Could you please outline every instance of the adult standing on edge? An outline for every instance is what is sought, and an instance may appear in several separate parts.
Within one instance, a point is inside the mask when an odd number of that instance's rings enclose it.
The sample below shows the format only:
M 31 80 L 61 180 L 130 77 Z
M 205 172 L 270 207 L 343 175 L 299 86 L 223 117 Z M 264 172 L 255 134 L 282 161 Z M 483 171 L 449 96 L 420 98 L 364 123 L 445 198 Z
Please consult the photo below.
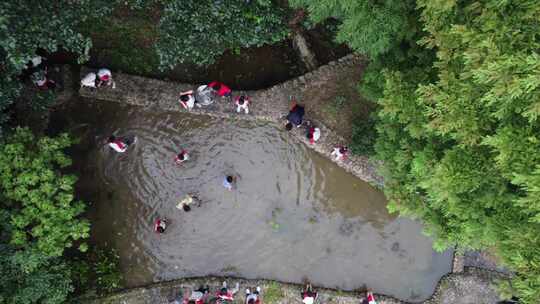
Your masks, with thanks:
M 287 123 L 285 127 L 287 131 L 288 131 L 292 130 L 293 126 L 299 127 L 301 126 L 303 121 L 303 117 L 305 113 L 304 107 L 297 104 L 296 101 L 293 101 L 290 111 L 286 118 L 287 119 Z

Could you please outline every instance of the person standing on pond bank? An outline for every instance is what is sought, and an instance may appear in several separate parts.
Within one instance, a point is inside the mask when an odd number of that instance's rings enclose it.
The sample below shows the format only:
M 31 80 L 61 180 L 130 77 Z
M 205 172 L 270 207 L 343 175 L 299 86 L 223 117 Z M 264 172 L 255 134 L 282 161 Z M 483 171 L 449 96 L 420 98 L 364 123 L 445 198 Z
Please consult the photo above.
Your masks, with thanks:
M 286 130 L 288 131 L 292 130 L 293 126 L 299 127 L 301 126 L 303 121 L 303 117 L 305 113 L 304 107 L 297 104 L 296 101 L 293 101 L 290 111 L 286 118 L 287 122 L 285 126 Z
M 331 156 L 334 156 L 336 161 L 340 161 L 346 159 L 346 158 L 348 154 L 348 148 L 344 146 L 338 146 L 334 148 L 331 154 Z
M 233 190 L 234 178 L 234 177 L 229 175 L 225 177 L 223 181 L 223 185 L 227 190 L 231 191 Z
M 246 290 L 246 299 L 245 303 L 248 304 L 259 304 L 261 303 L 260 296 L 261 289 L 258 285 L 253 293 L 249 288 L 247 289 Z
M 321 133 L 320 128 L 311 126 L 311 127 L 308 128 L 307 137 L 311 145 L 318 141 L 321 135 Z
M 237 97 L 236 96 L 235 103 L 237 106 L 237 113 L 240 113 L 243 109 L 245 113 L 245 114 L 249 114 L 249 109 L 248 107 L 250 103 L 249 98 L 249 97 L 242 95 Z
M 215 81 L 214 81 L 209 84 L 208 83 L 208 87 L 212 89 L 215 93 L 216 94 L 221 97 L 229 97 L 232 95 L 232 91 L 229 87 L 222 83 Z
M 184 297 L 183 304 L 204 304 L 206 301 L 208 297 L 209 293 L 209 287 L 207 286 L 205 287 L 201 286 L 196 290 L 192 291 L 189 297 Z
M 230 303 L 234 300 L 234 296 L 239 290 L 239 283 L 237 282 L 234 289 L 230 290 L 227 287 L 227 283 L 228 282 L 224 281 L 220 290 L 217 294 L 217 303 Z
M 107 143 L 109 147 L 119 153 L 124 153 L 130 145 L 135 143 L 136 142 L 136 138 L 131 139 L 133 140 L 128 139 L 124 140 L 113 135 L 111 135 L 108 139 Z
M 187 91 L 180 93 L 180 97 L 179 100 L 180 104 L 187 110 L 192 110 L 196 103 L 196 100 L 193 93 L 193 90 L 188 90 L 190 91 Z
M 362 298 L 360 304 L 377 304 L 377 302 L 375 300 L 373 293 L 369 290 L 367 291 L 366 292 L 366 296 Z
M 112 78 L 112 74 L 110 70 L 105 68 L 101 68 L 100 70 L 99 68 L 97 75 L 98 79 L 96 87 L 108 86 L 112 86 L 113 90 L 116 86 L 115 83 Z
M 307 283 L 304 289 L 301 294 L 302 298 L 302 302 L 305 304 L 313 304 L 317 298 L 318 297 L 318 293 L 317 292 L 313 290 L 312 285 L 309 283 Z

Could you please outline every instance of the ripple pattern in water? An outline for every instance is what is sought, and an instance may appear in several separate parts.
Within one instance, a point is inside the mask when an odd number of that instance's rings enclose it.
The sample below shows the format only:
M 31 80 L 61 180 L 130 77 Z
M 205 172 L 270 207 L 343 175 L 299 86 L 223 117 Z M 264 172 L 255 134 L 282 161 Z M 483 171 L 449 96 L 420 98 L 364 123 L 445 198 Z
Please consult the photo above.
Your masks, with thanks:
M 266 278 L 299 283 L 305 276 L 315 284 L 351 290 L 366 285 L 378 292 L 413 301 L 420 301 L 430 296 L 440 277 L 450 271 L 452 252 L 437 253 L 432 250 L 430 240 L 421 234 L 421 225 L 414 221 L 389 215 L 383 194 L 292 139 L 272 125 L 228 120 L 220 120 L 174 113 L 146 113 L 137 108 L 110 106 L 90 109 L 103 114 L 100 119 L 109 122 L 97 128 L 98 137 L 103 138 L 115 130 L 121 135 L 137 135 L 138 142 L 124 154 L 118 154 L 104 147 L 95 153 L 103 178 L 101 182 L 114 190 L 114 204 L 95 209 L 102 227 L 95 227 L 97 241 L 106 234 L 110 234 L 121 255 L 121 261 L 130 286 L 188 276 L 217 275 L 233 275 L 251 278 Z M 177 203 L 187 192 L 197 192 L 204 203 L 187 213 L 176 208 Z M 165 234 L 159 236 L 153 232 L 152 224 L 155 217 L 166 217 L 171 222 Z M 226 173 L 238 176 L 237 189 L 232 192 L 226 191 L 221 184 Z M 190 160 L 180 166 L 174 165 L 174 157 L 182 148 L 190 151 Z

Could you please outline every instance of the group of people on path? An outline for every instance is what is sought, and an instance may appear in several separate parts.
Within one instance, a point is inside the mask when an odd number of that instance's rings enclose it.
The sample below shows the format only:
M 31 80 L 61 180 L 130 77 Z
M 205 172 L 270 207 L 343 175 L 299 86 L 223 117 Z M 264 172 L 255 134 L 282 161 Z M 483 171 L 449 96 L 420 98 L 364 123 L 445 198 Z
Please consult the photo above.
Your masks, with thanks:
M 306 131 L 306 136 L 310 144 L 314 144 L 320 139 L 321 135 L 321 130 L 310 122 L 304 122 L 303 118 L 305 114 L 305 110 L 303 106 L 299 105 L 294 101 L 293 101 L 289 112 L 286 118 L 287 121 L 285 125 L 285 129 L 290 132 L 294 127 L 299 128 L 303 125 L 306 125 L 307 133 Z M 333 148 L 331 155 L 336 161 L 340 161 L 346 159 L 348 152 L 348 147 L 340 145 Z
M 192 291 L 189 295 L 186 293 L 182 295 L 182 300 L 176 300 L 170 304 L 206 304 L 212 302 L 210 299 L 210 290 L 208 286 L 201 286 L 197 289 Z M 238 282 L 233 289 L 229 289 L 225 280 L 213 299 L 217 304 L 228 304 L 234 302 L 236 293 L 241 289 Z M 245 297 L 244 304 L 262 304 L 262 290 L 259 285 L 254 289 L 247 288 L 245 291 Z M 318 294 L 314 289 L 310 283 L 307 283 L 302 291 L 300 295 L 303 304 L 313 304 L 317 302 Z M 372 292 L 368 290 L 363 297 L 360 298 L 359 304 L 377 304 L 377 303 Z

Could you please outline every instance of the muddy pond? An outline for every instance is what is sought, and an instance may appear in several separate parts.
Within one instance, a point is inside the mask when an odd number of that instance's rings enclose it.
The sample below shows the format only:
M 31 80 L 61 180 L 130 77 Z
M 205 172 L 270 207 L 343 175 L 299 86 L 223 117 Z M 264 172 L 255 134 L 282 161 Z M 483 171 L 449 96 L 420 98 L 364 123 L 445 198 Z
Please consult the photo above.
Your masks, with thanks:
M 92 242 L 118 250 L 127 286 L 137 286 L 153 282 L 184 277 L 214 275 L 275 279 L 282 281 L 299 283 L 305 278 L 320 286 L 350 290 L 365 285 L 380 293 L 411 301 L 422 301 L 431 295 L 440 277 L 450 271 L 452 252 L 437 253 L 432 250 L 432 241 L 421 233 L 421 225 L 415 221 L 390 215 L 386 209 L 386 200 L 381 192 L 351 175 L 296 141 L 274 125 L 165 112 L 98 101 L 76 100 L 56 110 L 51 121 L 51 132 L 66 130 L 82 140 L 71 151 L 75 163 L 74 168 L 81 176 L 77 186 L 80 194 L 89 204 L 88 212 L 92 223 Z M 136 135 L 139 141 L 124 154 L 116 153 L 102 143 L 112 133 L 119 135 Z M 177 203 L 187 192 L 197 192 L 204 203 L 187 213 L 176 208 Z M 171 221 L 165 234 L 154 234 L 152 223 L 158 217 L 165 217 Z M 223 188 L 222 181 L 227 173 L 238 177 L 237 190 L 230 192 Z M 180 166 L 174 164 L 174 157 L 183 148 L 191 152 L 191 159 Z

